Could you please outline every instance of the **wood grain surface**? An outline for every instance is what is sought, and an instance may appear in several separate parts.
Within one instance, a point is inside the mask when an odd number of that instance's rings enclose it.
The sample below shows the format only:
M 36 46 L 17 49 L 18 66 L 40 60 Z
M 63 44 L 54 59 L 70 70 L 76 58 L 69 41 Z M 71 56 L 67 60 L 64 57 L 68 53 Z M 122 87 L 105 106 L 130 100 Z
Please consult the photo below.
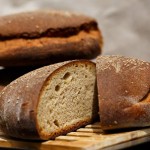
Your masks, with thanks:
M 100 124 L 101 123 L 97 122 L 96 123 L 89 125 L 88 125 L 83 128 L 78 129 L 77 131 L 68 133 L 67 135 L 60 136 L 58 137 L 54 140 L 50 140 L 41 142 L 33 141 L 29 141 L 14 139 L 6 137 L 1 133 L 0 143 L 0 147 L 9 148 L 15 148 L 28 149 L 47 150 L 52 150 L 50 149 L 57 150 L 66 150 L 64 149 L 71 150 L 94 150 L 106 148 L 110 148 L 111 146 L 116 145 L 123 142 L 125 147 L 125 143 L 130 142 L 130 145 L 132 145 L 132 140 L 134 144 L 135 144 L 134 140 L 149 136 L 150 134 L 150 128 L 135 129 L 122 131 L 113 132 L 109 133 L 104 133 L 101 129 Z M 141 140 L 142 143 L 145 140 Z

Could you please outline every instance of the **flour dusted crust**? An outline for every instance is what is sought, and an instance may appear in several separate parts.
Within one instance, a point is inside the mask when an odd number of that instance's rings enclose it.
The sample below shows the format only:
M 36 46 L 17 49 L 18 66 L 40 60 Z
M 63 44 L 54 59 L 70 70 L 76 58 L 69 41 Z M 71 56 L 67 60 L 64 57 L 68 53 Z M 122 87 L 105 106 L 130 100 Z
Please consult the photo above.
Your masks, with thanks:
M 10 84 L 1 91 L 0 100 L 0 117 L 1 115 L 0 122 L 0 128 L 2 128 L 2 131 L 7 135 L 12 135 L 16 137 L 24 138 L 28 137 L 28 139 L 40 139 L 39 135 L 36 128 L 36 121 L 35 117 L 36 113 L 36 106 L 38 101 L 39 93 L 45 81 L 50 74 L 56 69 L 65 64 L 65 63 L 55 65 L 47 66 L 28 73 L 11 82 Z M 7 112 L 7 114 L 4 113 Z
M 96 62 L 97 76 L 99 103 L 101 125 L 104 130 L 108 130 L 124 128 L 150 126 L 150 63 L 140 60 L 132 58 L 128 58 L 123 56 L 99 56 Z
M 96 20 L 88 16 L 83 15 L 74 13 L 59 11 L 46 11 L 42 10 L 38 11 L 27 12 L 9 15 L 0 17 L 0 66 L 30 66 L 43 65 L 50 64 L 67 60 L 85 58 L 89 59 L 94 58 L 101 53 L 103 42 L 101 32 L 99 28 Z
M 93 70 L 95 70 L 95 65 L 93 62 L 86 60 L 75 61 L 69 61 L 48 66 L 46 66 L 30 72 L 20 77 L 12 82 L 1 91 L 0 98 L 0 128 L 6 135 L 19 138 L 26 139 L 40 139 L 45 140 L 54 138 L 59 135 L 69 133 L 67 132 L 72 131 L 82 126 L 92 122 L 96 118 L 98 114 L 98 110 L 96 90 L 95 87 L 92 87 L 93 91 L 95 88 L 95 91 L 91 92 L 94 97 L 95 98 L 84 102 L 83 106 L 89 105 L 89 107 L 93 107 L 93 111 L 88 112 L 93 116 L 87 115 L 82 119 L 77 117 L 76 119 L 79 120 L 71 123 L 65 127 L 59 129 L 56 125 L 56 129 L 50 132 L 43 131 L 45 128 L 40 127 L 41 121 L 39 123 L 38 119 L 37 114 L 40 116 L 39 112 L 38 114 L 39 109 L 37 109 L 39 102 L 45 99 L 45 96 L 42 100 L 42 94 L 48 90 L 44 88 L 46 88 L 50 81 L 58 74 L 68 67 L 72 66 L 76 67 L 76 66 L 80 65 L 80 67 L 89 67 Z M 95 81 L 93 80 L 91 85 L 87 81 L 87 86 L 92 86 L 96 85 L 95 71 L 92 72 L 92 78 L 95 78 Z M 77 88 L 76 89 L 75 95 L 77 91 L 78 92 L 83 93 L 90 90 L 79 91 L 81 90 Z M 84 114 L 84 111 L 80 109 L 76 111 L 80 112 Z M 81 104 L 82 99 L 79 99 L 79 103 L 75 107 Z M 90 100 L 93 104 L 88 105 Z M 70 83 L 75 81 L 64 82 L 66 83 Z M 52 115 L 55 119 L 58 116 Z M 85 74 L 85 78 L 87 78 L 88 74 Z M 82 81 L 82 85 L 80 88 L 84 87 Z M 45 112 L 42 116 L 46 116 Z M 73 110 L 73 115 L 76 115 Z M 52 100 L 49 98 L 48 102 Z M 52 119 L 49 121 L 53 123 Z M 58 118 L 62 119 L 59 115 Z M 59 77 L 58 80 L 62 80 Z M 81 80 L 78 77 L 77 80 Z M 71 101 L 70 97 L 68 101 Z M 49 108 L 52 108 L 51 104 Z M 87 97 L 85 100 L 89 99 Z M 91 77 L 88 79 L 91 80 Z M 41 120 L 44 122 L 44 119 Z M 77 70 L 80 68 L 76 68 Z M 71 88 L 74 88 L 75 84 L 74 86 Z M 70 104 L 73 102 L 69 102 Z M 63 109 L 63 107 L 62 108 L 59 110 Z M 64 108 L 65 110 L 67 107 Z M 46 107 L 43 108 L 46 109 Z M 70 95 L 65 95 L 68 96 Z

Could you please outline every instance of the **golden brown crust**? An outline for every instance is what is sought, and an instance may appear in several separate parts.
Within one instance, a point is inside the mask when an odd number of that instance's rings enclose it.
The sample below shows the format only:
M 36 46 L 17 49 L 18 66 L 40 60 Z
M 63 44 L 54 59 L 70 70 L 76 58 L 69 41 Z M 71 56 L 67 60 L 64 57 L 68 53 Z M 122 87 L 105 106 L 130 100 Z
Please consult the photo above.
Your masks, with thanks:
M 0 17 L 0 66 L 26 66 L 45 65 L 73 59 L 90 59 L 94 58 L 101 53 L 103 43 L 102 36 L 97 24 L 96 20 L 90 17 L 73 13 L 66 12 L 40 11 L 35 11 L 31 12 L 21 13 L 5 16 Z
M 139 60 L 138 59 L 128 58 L 121 56 L 102 56 L 97 58 L 96 64 L 97 72 L 97 78 L 99 98 L 100 117 L 103 130 L 108 130 L 120 128 L 139 127 L 146 126 L 150 126 L 150 95 L 149 97 L 150 89 L 150 63 Z
M 64 134 L 68 131 L 75 129 L 80 125 L 85 125 L 87 121 L 83 119 L 83 122 L 79 122 L 77 125 L 71 126 L 61 131 L 57 132 L 56 131 L 56 135 L 41 135 L 40 133 L 40 129 L 38 129 L 38 123 L 36 120 L 36 111 L 42 90 L 45 85 L 47 80 L 57 72 L 67 65 L 70 65 L 75 62 L 78 63 L 89 63 L 93 65 L 96 65 L 92 62 L 84 60 L 79 60 L 81 61 L 69 61 L 48 66 L 43 67 L 28 73 L 20 77 L 12 82 L 7 86 L 3 89 L 0 95 L 0 126 L 3 132 L 10 136 L 25 139 L 40 139 L 53 138 L 60 133 Z
M 93 58 L 100 54 L 100 45 L 102 45 L 102 41 L 100 41 L 101 37 L 100 33 L 97 31 L 90 31 L 89 33 L 83 32 L 81 32 L 77 35 L 66 38 L 52 38 L 46 37 L 35 39 L 28 39 L 30 40 L 24 39 L 17 39 L 6 41 L 1 41 L 0 44 L 0 65 L 7 66 L 27 66 L 33 65 L 31 66 L 38 65 L 46 65 L 58 62 L 69 60 L 86 58 L 89 59 Z M 10 55 L 13 54 L 15 55 Z

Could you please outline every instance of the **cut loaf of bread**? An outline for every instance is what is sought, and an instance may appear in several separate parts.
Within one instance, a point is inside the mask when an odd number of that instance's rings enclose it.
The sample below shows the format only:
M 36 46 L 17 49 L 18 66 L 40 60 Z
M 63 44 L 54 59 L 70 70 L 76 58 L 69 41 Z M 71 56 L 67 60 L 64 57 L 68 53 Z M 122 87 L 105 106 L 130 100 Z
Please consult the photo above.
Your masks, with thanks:
M 117 129 L 124 128 L 139 127 L 150 126 L 150 62 L 145 62 L 141 60 L 119 56 L 102 56 L 97 58 L 96 62 L 97 78 L 98 89 L 99 101 L 100 117 L 102 129 L 107 130 Z
M 20 77 L 12 82 L 6 87 L 2 91 L 0 97 L 0 126 L 2 130 L 6 135 L 18 138 L 27 139 L 41 139 L 43 140 L 52 139 L 61 134 L 65 134 L 91 122 L 97 117 L 98 113 L 97 94 L 96 86 L 95 65 L 93 62 L 85 60 L 77 60 L 73 61 L 65 62 L 43 67 L 28 73 Z

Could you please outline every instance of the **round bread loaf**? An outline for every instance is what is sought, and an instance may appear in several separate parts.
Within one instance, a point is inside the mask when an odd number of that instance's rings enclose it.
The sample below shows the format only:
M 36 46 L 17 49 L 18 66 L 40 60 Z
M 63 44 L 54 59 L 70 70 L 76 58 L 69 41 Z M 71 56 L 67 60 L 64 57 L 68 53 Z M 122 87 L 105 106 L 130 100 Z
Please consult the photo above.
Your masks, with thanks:
M 97 58 L 96 62 L 97 78 L 98 89 L 100 116 L 101 123 L 102 129 L 107 130 L 117 129 L 124 128 L 139 127 L 150 126 L 150 62 L 145 62 L 141 60 L 119 56 L 102 56 Z
M 59 135 L 69 133 L 67 132 L 73 131 L 82 126 L 90 123 L 98 117 L 98 105 L 96 85 L 96 75 L 95 65 L 93 62 L 85 60 L 75 61 L 65 62 L 53 65 L 40 68 L 22 76 L 12 82 L 7 86 L 3 89 L 0 95 L 0 128 L 5 134 L 9 136 L 14 137 L 25 139 L 41 139 L 43 140 L 52 139 Z
M 68 12 L 58 11 L 50 11 L 38 10 L 40 11 L 24 12 L 0 17 L 0 66 L 28 66 L 43 65 L 50 64 L 62 61 L 76 59 L 84 58 L 88 59 L 92 59 L 101 53 L 102 45 L 102 36 L 97 24 L 96 20 L 90 17 L 83 15 Z

